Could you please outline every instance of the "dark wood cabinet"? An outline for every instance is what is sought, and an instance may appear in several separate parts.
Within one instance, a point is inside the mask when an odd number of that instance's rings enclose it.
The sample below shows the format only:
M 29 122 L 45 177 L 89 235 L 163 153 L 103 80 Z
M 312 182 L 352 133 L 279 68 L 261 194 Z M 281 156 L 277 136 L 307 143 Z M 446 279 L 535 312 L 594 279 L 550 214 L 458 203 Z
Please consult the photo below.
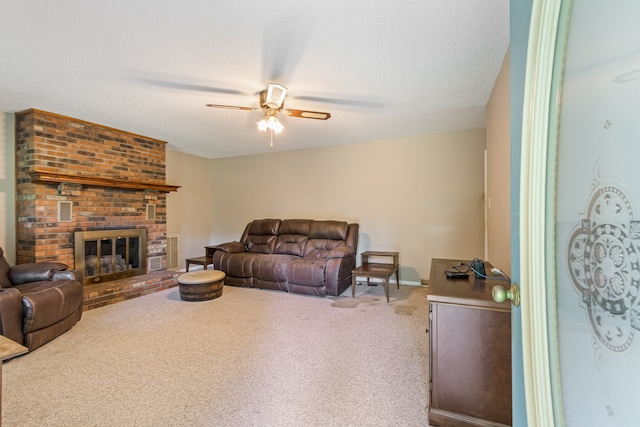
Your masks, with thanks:
M 510 426 L 512 418 L 511 395 L 511 309 L 510 302 L 496 303 L 491 296 L 492 287 L 497 284 L 508 285 L 503 281 L 476 279 L 472 271 L 468 279 L 446 279 L 445 271 L 469 262 L 464 260 L 432 259 L 428 301 L 430 305 L 430 391 L 429 424 L 436 427 L 463 426 Z M 492 266 L 485 262 L 485 269 L 490 276 Z

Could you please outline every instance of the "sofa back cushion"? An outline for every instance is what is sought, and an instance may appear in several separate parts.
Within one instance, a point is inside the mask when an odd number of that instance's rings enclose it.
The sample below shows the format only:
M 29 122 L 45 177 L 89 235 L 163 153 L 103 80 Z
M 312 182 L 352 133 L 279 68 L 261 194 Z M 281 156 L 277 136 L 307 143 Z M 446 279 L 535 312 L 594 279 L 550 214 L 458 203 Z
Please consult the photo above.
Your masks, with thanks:
M 283 220 L 279 230 L 279 236 L 277 237 L 273 253 L 293 255 L 303 257 L 308 239 L 309 228 L 313 220 L 295 219 L 290 219 L 288 220 Z
M 273 253 L 276 254 L 284 254 L 293 255 L 301 257 L 305 254 L 304 253 L 308 239 L 307 235 L 289 234 L 285 234 L 277 237 Z
M 278 232 L 282 220 L 278 219 L 263 219 L 252 221 L 248 226 L 243 237 L 242 243 L 244 244 L 248 252 L 257 253 L 269 254 L 273 253 Z
M 282 221 L 279 230 L 279 234 L 291 234 L 308 236 L 311 224 L 315 221 L 311 220 L 305 219 L 286 219 Z
M 326 221 L 314 221 L 310 224 L 309 235 L 308 233 L 310 239 L 321 239 L 340 240 L 344 241 L 346 239 L 348 228 L 348 223 L 341 221 L 333 221 L 330 220 Z
M 310 227 L 309 234 L 309 240 L 307 243 L 304 256 L 311 257 L 322 257 L 323 251 L 330 251 L 340 246 L 344 246 L 348 228 L 348 223 L 340 221 L 313 221 Z
M 304 256 L 308 256 L 316 252 L 316 254 L 312 256 L 317 258 L 317 251 L 330 251 L 336 248 L 341 246 L 345 246 L 345 241 L 326 239 L 309 239 L 306 246 Z

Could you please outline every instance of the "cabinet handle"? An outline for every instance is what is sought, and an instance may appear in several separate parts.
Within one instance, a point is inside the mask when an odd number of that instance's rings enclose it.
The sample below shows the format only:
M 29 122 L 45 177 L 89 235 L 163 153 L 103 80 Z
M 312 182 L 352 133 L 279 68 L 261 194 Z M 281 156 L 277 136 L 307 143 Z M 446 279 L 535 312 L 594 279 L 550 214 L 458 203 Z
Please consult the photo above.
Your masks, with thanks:
M 509 299 L 515 307 L 520 305 L 520 294 L 518 286 L 514 282 L 508 291 L 503 286 L 499 285 L 495 285 L 492 289 L 492 296 L 495 302 L 501 303 Z

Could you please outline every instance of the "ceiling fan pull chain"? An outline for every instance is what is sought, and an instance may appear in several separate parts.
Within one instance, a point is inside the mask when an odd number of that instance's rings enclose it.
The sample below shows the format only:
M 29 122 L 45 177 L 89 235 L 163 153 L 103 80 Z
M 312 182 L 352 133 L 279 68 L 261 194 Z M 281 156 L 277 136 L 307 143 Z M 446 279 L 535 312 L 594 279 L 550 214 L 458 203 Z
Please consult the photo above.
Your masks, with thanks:
M 273 129 L 270 129 L 271 139 L 270 144 L 270 148 L 273 148 Z

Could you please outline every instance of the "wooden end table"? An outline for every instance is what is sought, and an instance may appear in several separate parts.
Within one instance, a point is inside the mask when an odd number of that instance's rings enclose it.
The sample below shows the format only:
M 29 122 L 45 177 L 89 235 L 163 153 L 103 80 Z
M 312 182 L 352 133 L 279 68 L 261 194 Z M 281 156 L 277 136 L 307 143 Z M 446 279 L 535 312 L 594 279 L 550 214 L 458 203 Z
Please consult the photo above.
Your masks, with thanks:
M 20 344 L 1 335 L 0 336 L 0 424 L 1 426 L 2 406 L 2 364 L 4 360 L 24 354 L 28 352 L 27 348 Z
M 366 277 L 368 285 L 371 278 L 378 279 L 382 279 L 387 301 L 389 303 L 389 280 L 391 276 L 395 274 L 398 290 L 399 288 L 399 252 L 366 251 L 361 254 L 362 260 L 361 266 L 352 270 L 352 297 L 355 297 L 356 277 Z M 379 258 L 377 257 L 392 258 L 391 262 L 377 262 L 371 263 L 369 258 Z
M 201 257 L 188 258 L 185 260 L 186 264 L 186 272 L 189 272 L 189 265 L 191 264 L 202 265 L 204 270 L 207 270 L 208 265 L 213 264 L 213 258 L 214 254 L 218 247 L 214 245 L 205 246 L 205 256 Z
M 204 270 L 207 270 L 208 265 L 213 263 L 212 262 L 212 257 L 204 256 L 205 257 L 201 257 L 189 258 L 185 259 L 186 267 L 186 272 L 189 272 L 189 268 L 190 264 L 201 265 L 202 265 Z

